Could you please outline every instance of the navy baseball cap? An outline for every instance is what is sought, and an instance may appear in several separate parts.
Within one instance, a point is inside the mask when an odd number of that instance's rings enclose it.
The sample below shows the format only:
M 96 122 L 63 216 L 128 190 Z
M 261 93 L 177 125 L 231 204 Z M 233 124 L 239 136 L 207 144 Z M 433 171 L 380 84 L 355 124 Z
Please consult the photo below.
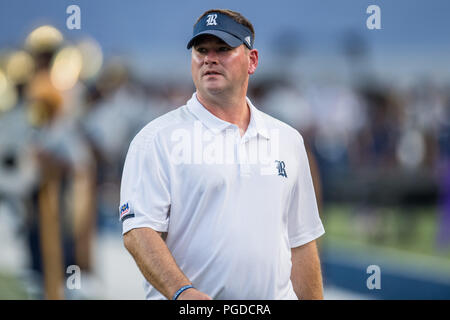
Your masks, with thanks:
M 219 38 L 232 47 L 237 47 L 243 43 L 250 49 L 252 49 L 254 40 L 250 29 L 234 20 L 228 15 L 217 12 L 212 12 L 202 17 L 194 26 L 193 35 L 187 45 L 187 50 L 192 47 L 194 42 L 199 36 L 207 34 L 215 36 Z

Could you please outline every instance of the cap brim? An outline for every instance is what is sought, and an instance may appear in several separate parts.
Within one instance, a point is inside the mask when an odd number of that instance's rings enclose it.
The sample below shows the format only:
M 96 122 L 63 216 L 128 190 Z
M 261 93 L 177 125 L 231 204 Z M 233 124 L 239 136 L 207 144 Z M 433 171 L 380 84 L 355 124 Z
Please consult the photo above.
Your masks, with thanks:
M 235 36 L 226 32 L 219 30 L 207 30 L 202 32 L 201 32 L 191 38 L 187 45 L 187 49 L 190 49 L 197 38 L 203 35 L 211 35 L 215 36 L 219 38 L 232 47 L 237 47 L 243 43 L 244 42 Z

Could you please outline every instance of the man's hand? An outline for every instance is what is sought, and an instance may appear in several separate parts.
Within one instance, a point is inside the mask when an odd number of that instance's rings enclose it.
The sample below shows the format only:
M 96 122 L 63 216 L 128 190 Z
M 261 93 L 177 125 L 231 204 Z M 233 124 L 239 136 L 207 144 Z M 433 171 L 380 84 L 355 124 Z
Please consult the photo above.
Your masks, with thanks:
M 194 288 L 189 288 L 181 293 L 178 297 L 177 300 L 212 300 L 212 298 L 206 294 Z

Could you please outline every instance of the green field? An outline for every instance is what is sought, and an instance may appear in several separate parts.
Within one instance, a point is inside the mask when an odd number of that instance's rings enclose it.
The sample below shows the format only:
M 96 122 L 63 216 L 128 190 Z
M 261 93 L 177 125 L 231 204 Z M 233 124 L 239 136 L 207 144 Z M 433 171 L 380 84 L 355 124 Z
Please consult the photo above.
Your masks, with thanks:
M 22 285 L 20 281 L 14 276 L 8 273 L 0 273 L 0 300 L 19 300 L 28 299 L 25 289 Z
M 407 211 L 401 208 L 385 208 L 371 209 L 340 205 L 330 205 L 323 208 L 321 216 L 326 232 L 320 243 L 330 249 L 336 248 L 349 250 L 356 253 L 372 254 L 392 261 L 409 262 L 417 266 L 427 267 L 445 272 L 450 274 L 450 243 L 445 246 L 437 246 L 438 216 L 436 207 L 418 208 Z

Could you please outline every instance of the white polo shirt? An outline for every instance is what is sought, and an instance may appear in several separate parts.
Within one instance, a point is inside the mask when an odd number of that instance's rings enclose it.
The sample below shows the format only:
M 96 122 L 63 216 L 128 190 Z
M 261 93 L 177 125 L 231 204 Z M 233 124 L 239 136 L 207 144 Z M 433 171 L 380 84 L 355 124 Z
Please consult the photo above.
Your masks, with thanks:
M 152 121 L 137 134 L 130 145 L 122 175 L 120 202 L 120 219 L 123 225 L 123 235 L 131 229 L 146 227 L 162 232 L 167 232 L 166 243 L 176 262 L 195 287 L 216 299 L 297 299 L 290 280 L 291 266 L 291 248 L 306 244 L 325 233 L 318 212 L 308 161 L 302 137 L 296 130 L 256 109 L 247 98 L 251 116 L 248 128 L 241 138 L 237 126 L 217 118 L 201 105 L 194 94 L 187 104 Z M 146 299 L 166 299 L 146 281 Z

